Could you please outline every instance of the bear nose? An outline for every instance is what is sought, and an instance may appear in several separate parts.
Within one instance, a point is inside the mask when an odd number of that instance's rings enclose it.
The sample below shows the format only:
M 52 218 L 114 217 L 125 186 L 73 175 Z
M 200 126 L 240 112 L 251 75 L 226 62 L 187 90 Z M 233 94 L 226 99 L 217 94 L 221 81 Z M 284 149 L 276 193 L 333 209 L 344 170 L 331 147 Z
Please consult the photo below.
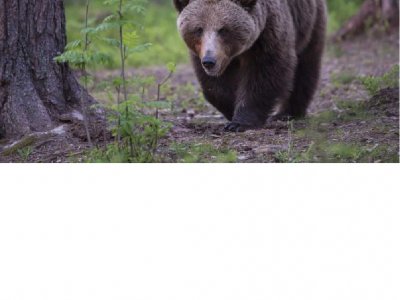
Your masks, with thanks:
M 216 64 L 216 60 L 211 57 L 204 57 L 202 61 L 202 65 L 207 69 L 212 69 Z

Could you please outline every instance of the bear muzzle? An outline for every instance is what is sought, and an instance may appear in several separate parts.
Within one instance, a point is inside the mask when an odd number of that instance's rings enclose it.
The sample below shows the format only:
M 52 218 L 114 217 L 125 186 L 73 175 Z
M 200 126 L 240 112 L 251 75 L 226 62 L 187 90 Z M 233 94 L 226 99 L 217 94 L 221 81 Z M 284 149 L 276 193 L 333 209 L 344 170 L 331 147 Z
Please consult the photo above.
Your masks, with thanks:
M 215 66 L 216 64 L 216 60 L 214 58 L 207 56 L 202 59 L 202 64 L 204 68 L 208 70 L 212 70 Z

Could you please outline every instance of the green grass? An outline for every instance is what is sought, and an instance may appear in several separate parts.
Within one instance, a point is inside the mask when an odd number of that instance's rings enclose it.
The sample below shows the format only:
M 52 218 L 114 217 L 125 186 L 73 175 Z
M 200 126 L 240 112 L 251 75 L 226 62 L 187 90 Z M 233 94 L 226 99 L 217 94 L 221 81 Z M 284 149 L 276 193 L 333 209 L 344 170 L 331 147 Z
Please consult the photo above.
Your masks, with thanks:
M 368 110 L 368 103 L 349 100 L 335 102 L 337 110 L 329 110 L 317 115 L 311 116 L 296 122 L 303 125 L 298 129 L 290 133 L 295 139 L 300 140 L 306 139 L 310 142 L 309 147 L 301 152 L 297 150 L 282 151 L 276 156 L 277 162 L 314 162 L 337 163 L 355 162 L 360 163 L 382 162 L 387 163 L 399 163 L 398 151 L 395 146 L 388 145 L 383 141 L 379 144 L 373 145 L 369 145 L 359 141 L 341 141 L 341 137 L 345 135 L 343 129 L 339 127 L 335 130 L 334 122 L 343 125 L 353 122 L 368 120 L 374 117 Z M 385 124 L 373 126 L 371 132 L 384 135 L 388 133 L 392 128 Z M 345 127 L 345 131 L 349 133 L 349 127 Z
M 332 72 L 330 78 L 330 80 L 334 87 L 337 88 L 341 86 L 342 85 L 347 85 L 351 83 L 358 78 L 357 77 L 357 76 L 350 71 L 345 71 L 341 73 Z
M 191 163 L 233 163 L 237 162 L 237 155 L 236 151 L 223 148 L 217 148 L 211 144 L 184 144 L 172 143 L 171 150 L 177 155 L 178 162 Z

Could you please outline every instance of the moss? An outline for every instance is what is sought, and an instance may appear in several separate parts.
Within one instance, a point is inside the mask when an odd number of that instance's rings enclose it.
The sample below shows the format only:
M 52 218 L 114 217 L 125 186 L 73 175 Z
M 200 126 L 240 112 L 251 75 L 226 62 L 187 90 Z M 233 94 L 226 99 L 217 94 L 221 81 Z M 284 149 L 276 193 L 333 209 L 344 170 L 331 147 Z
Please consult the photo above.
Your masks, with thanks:
M 5 145 L 9 143 L 9 140 L 3 139 L 1 140 L 0 141 L 0 146 Z
M 2 154 L 6 156 L 12 155 L 17 153 L 18 151 L 19 150 L 29 146 L 31 146 L 36 143 L 39 139 L 35 136 L 28 136 L 13 146 L 5 150 L 4 150 Z

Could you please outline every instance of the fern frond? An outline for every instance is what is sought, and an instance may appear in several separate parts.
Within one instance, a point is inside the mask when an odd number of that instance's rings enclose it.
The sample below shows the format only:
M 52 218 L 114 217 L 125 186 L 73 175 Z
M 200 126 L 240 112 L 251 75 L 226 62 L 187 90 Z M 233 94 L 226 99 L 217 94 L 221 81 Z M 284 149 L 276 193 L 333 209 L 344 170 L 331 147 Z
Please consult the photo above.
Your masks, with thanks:
M 65 48 L 67 50 L 76 50 L 83 46 L 85 42 L 83 39 L 79 39 L 69 43 Z

